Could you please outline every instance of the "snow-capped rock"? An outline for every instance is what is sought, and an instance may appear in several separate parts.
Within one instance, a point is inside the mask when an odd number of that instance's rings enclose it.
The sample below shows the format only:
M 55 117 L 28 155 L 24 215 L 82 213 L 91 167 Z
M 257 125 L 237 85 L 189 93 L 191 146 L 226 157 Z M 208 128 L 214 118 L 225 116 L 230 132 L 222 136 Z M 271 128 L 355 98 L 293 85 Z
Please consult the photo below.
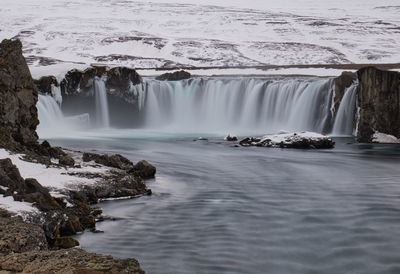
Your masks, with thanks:
M 266 135 L 260 138 L 254 137 L 248 137 L 240 141 L 240 145 L 245 146 L 275 147 L 286 148 L 316 149 L 329 148 L 333 148 L 335 143 L 330 137 L 316 133 L 312 132 L 294 132 L 292 133 L 284 133 L 272 135 Z

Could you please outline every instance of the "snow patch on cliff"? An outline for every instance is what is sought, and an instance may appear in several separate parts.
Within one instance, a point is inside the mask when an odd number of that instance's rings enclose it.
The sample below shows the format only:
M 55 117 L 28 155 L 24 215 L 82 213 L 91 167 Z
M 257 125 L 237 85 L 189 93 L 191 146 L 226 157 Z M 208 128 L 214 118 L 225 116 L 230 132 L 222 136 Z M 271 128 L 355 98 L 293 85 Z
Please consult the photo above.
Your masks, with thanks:
M 376 131 L 375 132 L 373 135 L 372 141 L 373 143 L 394 144 L 400 144 L 400 139 L 399 139 L 394 136 L 389 134 L 386 134 Z

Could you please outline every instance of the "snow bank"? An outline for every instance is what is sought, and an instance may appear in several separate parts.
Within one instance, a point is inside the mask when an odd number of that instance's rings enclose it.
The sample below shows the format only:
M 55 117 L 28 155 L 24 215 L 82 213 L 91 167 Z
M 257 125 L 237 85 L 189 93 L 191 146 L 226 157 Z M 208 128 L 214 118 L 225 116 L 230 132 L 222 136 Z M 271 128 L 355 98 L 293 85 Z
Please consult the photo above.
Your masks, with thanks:
M 400 144 L 400 139 L 399 139 L 392 135 L 386 134 L 376 131 L 375 132 L 373 136 L 372 141 L 374 143 L 378 143 L 395 144 Z
M 12 154 L 4 149 L 0 149 L 0 159 L 5 158 L 10 158 L 14 164 L 19 169 L 20 173 L 23 178 L 34 178 L 43 186 L 55 191 L 65 189 L 73 189 L 75 185 L 88 184 L 92 184 L 96 183 L 96 179 L 92 179 L 70 175 L 66 173 L 98 173 L 105 174 L 109 168 L 96 166 L 90 163 L 84 163 L 76 157 L 75 161 L 77 165 L 81 165 L 81 168 L 68 168 L 68 169 L 53 167 L 46 167 L 45 165 L 36 163 L 28 162 L 21 159 L 23 155 L 19 154 Z
M 82 0 L 78 1 L 62 0 L 26 0 L 22 1 L 2 0 L 2 9 L 0 9 L 0 39 L 13 37 L 21 39 L 24 45 L 24 52 L 34 77 L 56 74 L 74 68 L 96 64 L 142 68 L 151 68 L 180 65 L 201 67 L 208 66 L 246 66 L 272 64 L 280 65 L 299 64 L 365 63 L 384 63 L 397 62 L 400 57 L 400 35 L 396 29 L 398 25 L 398 0 L 359 0 L 349 1 L 341 0 L 333 1 L 311 0 L 298 1 L 292 0 L 254 0 L 250 1 L 240 0 L 178 0 L 102 1 Z
M 3 197 L 5 196 L 1 195 L 0 196 L 0 208 L 6 209 L 8 211 L 12 213 L 14 213 L 21 216 L 24 216 L 28 214 L 32 214 L 39 213 L 39 211 L 37 208 L 33 207 L 31 203 L 15 201 L 14 200 L 12 196 Z

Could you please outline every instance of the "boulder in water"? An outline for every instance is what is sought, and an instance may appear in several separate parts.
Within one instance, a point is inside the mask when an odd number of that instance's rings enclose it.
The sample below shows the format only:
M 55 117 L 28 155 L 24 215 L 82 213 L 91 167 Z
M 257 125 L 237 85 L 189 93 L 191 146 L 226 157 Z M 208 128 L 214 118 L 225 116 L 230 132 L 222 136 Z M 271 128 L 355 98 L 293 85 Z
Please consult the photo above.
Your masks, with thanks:
M 288 148 L 311 149 L 316 149 L 333 148 L 335 143 L 330 137 L 322 135 L 317 133 L 309 132 L 295 132 L 293 133 L 288 133 L 272 135 L 267 135 L 261 138 L 252 137 L 248 137 L 240 141 L 239 144 L 242 146 L 248 146 L 271 147 Z
M 238 140 L 237 136 L 228 134 L 224 139 L 226 141 L 237 141 Z
M 156 168 L 145 160 L 140 160 L 131 170 L 130 168 L 129 173 L 133 173 L 135 175 L 140 177 L 144 179 L 150 178 L 154 178 L 156 172 Z

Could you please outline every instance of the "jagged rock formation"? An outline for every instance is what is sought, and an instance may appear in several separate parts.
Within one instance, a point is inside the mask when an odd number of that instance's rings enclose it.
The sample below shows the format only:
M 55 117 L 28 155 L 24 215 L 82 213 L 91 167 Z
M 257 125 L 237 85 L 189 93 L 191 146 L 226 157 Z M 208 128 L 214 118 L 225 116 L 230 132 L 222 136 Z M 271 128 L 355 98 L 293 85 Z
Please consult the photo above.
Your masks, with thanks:
M 99 89 L 104 88 L 107 96 L 111 125 L 119 127 L 130 127 L 138 120 L 139 102 L 139 91 L 141 87 L 142 79 L 134 69 L 123 67 L 110 68 L 105 67 L 95 66 L 82 71 L 74 69 L 68 72 L 63 80 L 59 83 L 62 97 L 62 111 L 67 115 L 78 115 L 82 113 L 88 113 L 93 120 L 97 116 L 96 107 L 96 100 L 93 99 L 99 91 Z M 40 89 L 41 92 L 48 92 L 49 88 L 48 77 L 37 81 L 38 85 L 44 86 L 43 91 Z
M 42 186 L 37 180 L 30 178 L 22 178 L 18 169 L 10 159 L 0 159 L 0 195 L 13 197 L 15 201 L 31 202 L 39 211 L 24 217 L 32 223 L 28 224 L 19 218 L 14 218 L 0 209 L 0 272 L 6 271 L 30 273 L 63 271 L 63 273 L 78 272 L 93 273 L 98 271 L 120 273 L 143 273 L 136 259 L 116 260 L 111 257 L 88 253 L 82 250 L 72 249 L 65 251 L 43 251 L 49 248 L 69 248 L 80 244 L 70 236 L 89 228 L 95 230 L 95 220 L 103 211 L 90 205 L 100 198 L 130 196 L 151 193 L 141 178 L 119 167 L 102 174 L 89 173 L 77 175 L 97 178 L 101 183 L 82 188 L 60 190 L 62 195 L 58 197 L 52 196 L 48 188 Z M 39 145 L 36 127 L 39 123 L 37 112 L 38 88 L 44 93 L 51 93 L 53 85 L 59 85 L 54 77 L 46 77 L 34 82 L 22 54 L 22 46 L 20 41 L 4 40 L 0 45 L 0 147 L 9 151 L 21 153 L 25 160 L 50 166 L 63 167 L 68 173 L 68 166 L 78 168 L 73 157 L 58 147 L 51 147 L 47 140 Z M 108 86 L 112 93 L 113 86 L 120 92 L 127 92 L 127 88 L 141 80 L 135 71 L 122 68 L 108 70 L 104 68 L 103 72 L 107 74 Z M 79 84 L 86 81 L 85 88 L 94 79 L 89 76 L 101 74 L 102 68 L 87 71 L 87 76 L 80 78 Z M 124 157 L 111 157 L 109 158 L 131 163 L 130 168 L 136 166 Z M 73 86 L 77 80 L 72 76 L 68 85 Z M 58 158 L 58 164 L 53 161 Z
M 25 179 L 22 178 L 17 167 L 14 165 L 10 159 L 0 159 L 0 184 L 3 188 L 0 189 L 0 194 L 7 196 L 13 196 L 14 200 L 19 201 L 24 201 L 34 203 L 40 210 L 47 211 L 60 208 L 60 205 L 56 201 L 49 193 L 48 189 L 45 188 L 39 184 L 36 180 L 31 178 Z
M 89 253 L 81 249 L 77 249 L 49 250 L 44 231 L 40 225 L 25 222 L 19 217 L 11 217 L 9 213 L 0 208 L 0 273 L 46 273 L 144 273 L 136 259 L 115 259 L 111 256 Z M 68 248 L 68 244 L 76 242 L 73 238 L 62 237 L 58 239 L 59 245 L 63 244 Z
M 129 160 L 121 155 L 117 154 L 111 156 L 105 155 L 107 154 L 101 155 L 93 153 L 83 153 L 83 161 L 86 162 L 93 161 L 99 164 L 127 171 L 129 174 L 133 174 L 143 179 L 154 178 L 156 172 L 156 168 L 145 160 L 142 160 L 135 164 L 134 164 Z
M 68 72 L 60 83 L 62 95 L 72 95 L 91 96 L 94 88 L 94 82 L 96 77 L 105 79 L 106 88 L 108 93 L 128 101 L 132 95 L 131 89 L 132 85 L 140 84 L 142 80 L 138 73 L 133 69 L 122 67 L 111 68 L 95 66 L 82 71 L 78 70 L 72 70 Z
M 52 85 L 53 85 L 57 87 L 59 86 L 59 84 L 57 80 L 54 76 L 44 76 L 37 80 L 34 80 L 34 82 L 40 92 L 46 94 L 52 95 Z
M 36 143 L 38 138 L 35 130 L 39 122 L 37 115 L 36 103 L 38 99 L 38 93 L 25 60 L 22 54 L 22 45 L 20 41 L 16 40 L 3 40 L 0 44 L 0 146 L 4 147 L 17 148 L 19 144 L 28 145 Z
M 26 223 L 19 217 L 11 217 L 9 213 L 4 210 L 0 209 L 0 255 L 5 254 L 39 250 L 48 250 L 48 245 L 46 239 L 45 234 L 43 230 L 39 225 L 30 223 Z
M 170 81 L 176 81 L 183 80 L 191 78 L 191 74 L 190 73 L 183 70 L 179 71 L 178 71 L 171 73 L 166 73 L 156 77 L 156 80 L 165 81 L 163 80 Z
M 360 113 L 358 128 L 357 139 L 360 142 L 371 142 L 375 131 L 395 136 L 399 139 L 400 135 L 400 73 L 392 71 L 383 71 L 373 67 L 366 67 L 361 69 L 357 72 L 359 83 L 357 90 Z

